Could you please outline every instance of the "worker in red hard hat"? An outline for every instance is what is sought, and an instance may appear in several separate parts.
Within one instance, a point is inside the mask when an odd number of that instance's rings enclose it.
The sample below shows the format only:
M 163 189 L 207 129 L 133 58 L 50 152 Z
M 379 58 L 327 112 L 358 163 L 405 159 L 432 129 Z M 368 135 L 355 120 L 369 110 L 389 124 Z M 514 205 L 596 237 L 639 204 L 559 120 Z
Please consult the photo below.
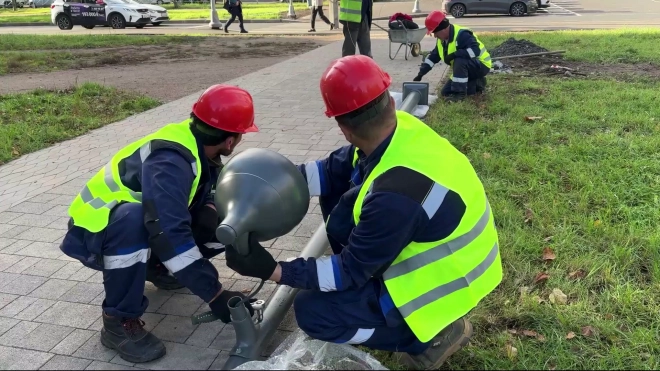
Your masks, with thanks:
M 102 344 L 117 351 L 124 360 L 135 363 L 147 362 L 162 357 L 166 351 L 163 342 L 145 329 L 141 318 L 150 303 L 144 292 L 146 279 L 162 290 L 186 287 L 209 305 L 212 311 L 225 323 L 231 321 L 226 301 L 235 296 L 244 297 L 241 293 L 226 290 L 219 281 L 218 271 L 208 259 L 224 251 L 224 247 L 214 240 L 218 219 L 211 192 L 221 168 L 220 156 L 229 156 L 246 133 L 257 131 L 252 97 L 248 92 L 235 86 L 215 85 L 203 92 L 193 107 L 190 118 L 180 123 L 166 125 L 159 130 L 122 148 L 85 185 L 69 207 L 69 227 L 60 248 L 67 255 L 81 261 L 85 266 L 103 272 L 105 298 L 102 304 L 103 328 L 101 332 Z
M 400 362 L 413 369 L 435 370 L 451 355 L 467 344 L 472 334 L 472 326 L 464 316 L 501 283 L 502 272 L 496 228 L 483 185 L 466 156 L 421 121 L 408 113 L 396 110 L 388 89 L 392 79 L 371 59 L 364 56 L 350 56 L 334 61 L 321 77 L 321 94 L 326 106 L 326 115 L 334 118 L 350 145 L 337 149 L 324 159 L 300 165 L 311 195 L 318 197 L 333 255 L 319 258 L 299 258 L 289 262 L 276 262 L 267 250 L 252 240 L 250 256 L 241 256 L 229 247 L 226 254 L 227 265 L 240 274 L 269 280 L 301 290 L 295 298 L 294 307 L 298 326 L 311 337 L 334 343 L 358 344 L 374 349 L 396 352 Z
M 426 17 L 425 24 L 428 32 L 438 39 L 436 46 L 422 63 L 419 72 L 413 81 L 420 81 L 436 64 L 443 62 L 451 68 L 449 79 L 441 91 L 441 95 L 450 101 L 462 101 L 466 96 L 481 93 L 485 90 L 486 82 L 486 76 L 492 68 L 491 58 L 485 46 L 473 32 L 467 28 L 450 23 L 445 14 L 439 11 L 433 11 Z

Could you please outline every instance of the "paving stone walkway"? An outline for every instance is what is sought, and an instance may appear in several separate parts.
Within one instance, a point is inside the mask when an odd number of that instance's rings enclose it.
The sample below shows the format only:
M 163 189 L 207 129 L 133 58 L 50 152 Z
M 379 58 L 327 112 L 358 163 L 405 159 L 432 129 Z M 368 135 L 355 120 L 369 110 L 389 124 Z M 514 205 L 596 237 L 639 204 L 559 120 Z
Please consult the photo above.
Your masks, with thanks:
M 192 104 L 199 97 L 197 93 L 107 126 L 80 137 L 22 157 L 0 168 L 0 369 L 221 369 L 234 341 L 233 327 L 218 322 L 193 326 L 189 316 L 208 310 L 206 305 L 187 290 L 162 291 L 147 283 L 145 293 L 151 303 L 143 319 L 154 333 L 167 343 L 167 356 L 155 362 L 135 365 L 124 361 L 114 352 L 100 345 L 101 313 L 100 305 L 104 297 L 101 274 L 62 254 L 58 246 L 66 230 L 68 205 L 83 185 L 118 149 L 168 123 L 181 121 L 188 117 Z M 295 163 L 322 158 L 345 142 L 334 121 L 324 117 L 318 82 L 329 62 L 340 55 L 341 45 L 339 41 L 229 82 L 247 89 L 254 95 L 260 132 L 246 136 L 238 150 L 254 147 L 268 148 L 286 155 Z M 297 228 L 287 235 L 269 242 L 269 249 L 280 261 L 297 255 L 321 221 L 317 201 L 313 199 L 309 214 Z M 373 50 L 375 58 L 393 77 L 392 91 L 401 91 L 401 82 L 410 80 L 417 74 L 420 58 L 405 61 L 402 56 L 391 62 L 387 55 L 387 40 L 374 40 Z M 223 285 L 233 290 L 252 289 L 257 281 L 236 276 L 220 258 L 212 261 L 218 267 Z M 282 324 L 266 354 L 274 349 L 296 326 L 293 316 L 289 315 Z M 444 66 L 438 66 L 424 79 L 436 86 L 443 75 Z M 266 298 L 277 286 L 271 284 L 265 286 L 259 297 Z M 434 42 L 428 37 L 423 44 L 423 50 L 431 50 Z

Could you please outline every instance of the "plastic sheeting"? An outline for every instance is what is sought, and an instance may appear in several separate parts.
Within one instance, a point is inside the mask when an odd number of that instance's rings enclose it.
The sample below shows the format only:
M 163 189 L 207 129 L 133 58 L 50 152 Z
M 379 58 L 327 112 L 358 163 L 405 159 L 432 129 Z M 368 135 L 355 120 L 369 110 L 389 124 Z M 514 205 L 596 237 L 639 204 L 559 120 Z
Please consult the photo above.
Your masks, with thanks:
M 438 97 L 434 95 L 429 95 L 429 105 L 417 105 L 411 114 L 416 117 L 423 118 L 427 113 L 431 105 L 436 101 Z M 402 92 L 390 92 L 390 95 L 394 98 L 395 102 L 395 106 L 398 110 L 402 103 Z
M 250 361 L 234 369 L 237 370 L 389 370 L 372 356 L 350 345 L 344 344 L 335 344 L 311 339 L 300 330 L 298 330 L 286 338 L 266 361 Z

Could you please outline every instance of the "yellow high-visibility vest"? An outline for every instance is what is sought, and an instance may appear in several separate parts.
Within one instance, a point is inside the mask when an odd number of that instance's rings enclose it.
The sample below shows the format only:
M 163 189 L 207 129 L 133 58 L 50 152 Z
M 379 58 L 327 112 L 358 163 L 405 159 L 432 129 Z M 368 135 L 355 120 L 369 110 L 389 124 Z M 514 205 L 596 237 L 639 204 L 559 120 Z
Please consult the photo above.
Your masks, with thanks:
M 104 229 L 108 224 L 109 216 L 112 209 L 121 202 L 142 202 L 142 194 L 129 188 L 122 183 L 120 178 L 119 167 L 120 162 L 139 151 L 140 157 L 143 163 L 151 152 L 151 146 L 153 141 L 166 141 L 173 142 L 183 147 L 189 154 L 189 158 L 195 161 L 190 163 L 195 176 L 188 202 L 189 207 L 192 202 L 201 176 L 201 168 L 196 139 L 190 129 L 190 119 L 180 123 L 167 125 L 156 132 L 134 142 L 119 150 L 105 166 L 88 181 L 69 207 L 68 212 L 75 225 L 95 233 Z
M 476 57 L 487 67 L 492 69 L 492 61 L 491 57 L 484 44 L 481 42 L 476 34 L 473 34 L 479 45 L 480 51 L 480 55 L 472 57 Z M 467 31 L 472 31 L 468 28 L 462 27 L 457 25 L 453 25 L 454 28 L 453 41 L 448 44 L 447 51 L 448 55 L 456 52 L 457 48 L 457 44 L 456 40 L 460 32 Z M 437 42 L 438 53 L 442 61 L 444 61 L 443 48 L 442 42 L 439 38 Z M 449 63 L 453 67 L 454 60 Z M 453 72 L 451 72 L 450 78 L 453 77 Z
M 353 211 L 355 225 L 359 223 L 363 203 L 375 179 L 388 170 L 397 167 L 405 167 L 425 175 L 435 182 L 422 204 L 427 213 L 437 209 L 448 190 L 458 193 L 467 207 L 459 227 L 447 238 L 432 242 L 413 242 L 406 246 L 383 275 L 384 282 L 395 305 L 411 329 L 420 341 L 428 342 L 443 329 L 472 310 L 482 299 L 499 285 L 503 274 L 498 245 L 498 238 L 493 216 L 482 184 L 468 159 L 447 141 L 418 119 L 404 111 L 397 111 L 397 127 L 389 145 L 379 162 L 362 183 Z

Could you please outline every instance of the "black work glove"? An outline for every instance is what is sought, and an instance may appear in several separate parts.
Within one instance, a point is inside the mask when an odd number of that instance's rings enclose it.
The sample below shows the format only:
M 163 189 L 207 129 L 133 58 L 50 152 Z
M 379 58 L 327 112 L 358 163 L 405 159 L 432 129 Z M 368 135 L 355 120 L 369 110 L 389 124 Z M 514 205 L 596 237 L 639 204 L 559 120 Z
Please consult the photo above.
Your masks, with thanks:
M 228 267 L 241 275 L 258 278 L 265 280 L 269 279 L 277 267 L 277 263 L 270 253 L 251 235 L 248 237 L 250 253 L 246 256 L 241 255 L 234 247 L 230 245 L 226 246 L 226 250 L 225 254 Z
M 218 297 L 209 304 L 209 306 L 213 314 L 217 316 L 223 323 L 227 323 L 231 322 L 231 318 L 230 313 L 228 306 L 228 301 L 232 298 L 237 296 L 241 298 L 241 299 L 245 299 L 246 296 L 239 292 L 235 291 L 230 291 L 224 290 Z M 245 301 L 244 304 L 250 314 L 251 318 L 254 314 L 254 310 L 251 305 L 252 301 Z
M 197 245 L 199 246 L 211 241 L 213 239 L 215 231 L 218 225 L 218 218 L 217 211 L 209 205 L 204 205 L 197 214 L 193 223 L 192 228 L 193 237 Z
M 418 75 L 412 80 L 416 82 L 417 82 L 421 81 L 422 77 L 422 75 Z
M 451 63 L 455 58 L 455 54 L 453 53 L 449 54 L 447 54 L 444 59 L 444 62 L 448 65 L 452 64 Z

